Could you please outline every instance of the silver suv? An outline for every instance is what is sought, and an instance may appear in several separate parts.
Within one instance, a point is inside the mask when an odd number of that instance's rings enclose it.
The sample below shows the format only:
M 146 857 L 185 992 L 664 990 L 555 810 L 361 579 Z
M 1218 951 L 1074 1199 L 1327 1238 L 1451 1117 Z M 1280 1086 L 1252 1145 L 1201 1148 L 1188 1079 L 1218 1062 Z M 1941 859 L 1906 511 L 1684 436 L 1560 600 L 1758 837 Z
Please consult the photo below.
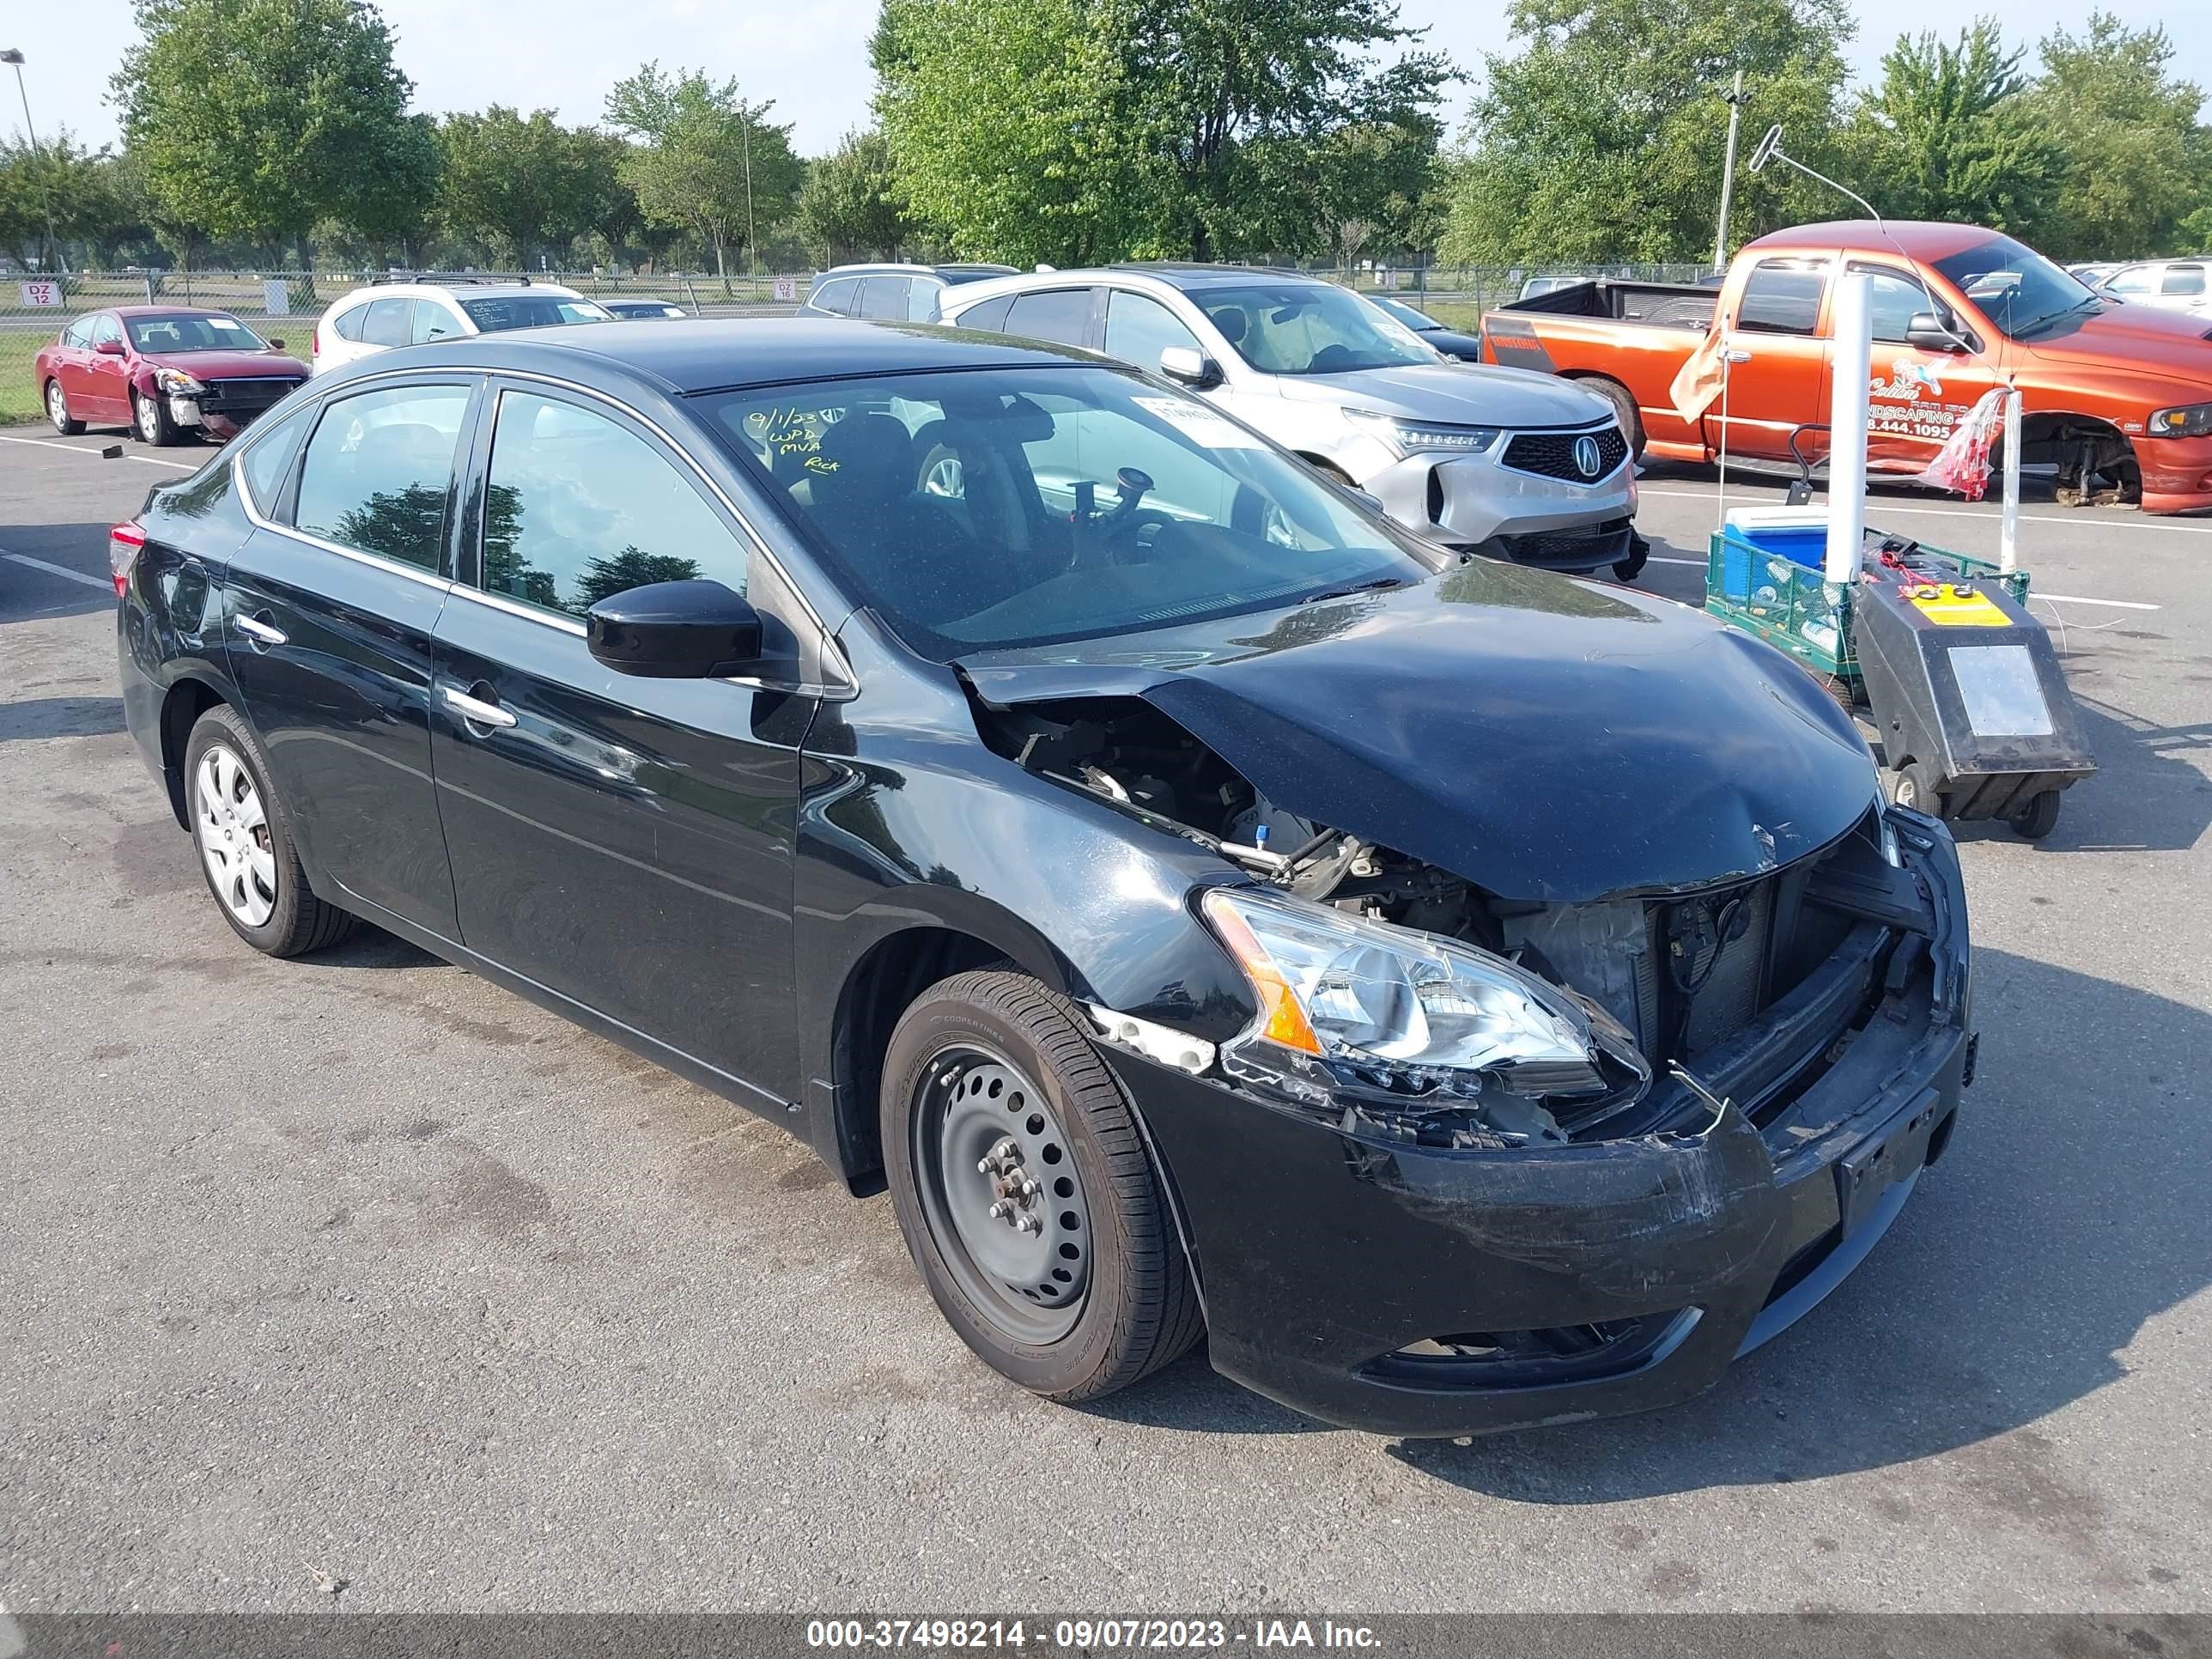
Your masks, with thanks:
M 1648 550 L 1632 526 L 1637 496 L 1628 447 L 1610 403 L 1565 380 L 1519 369 L 1449 362 L 1370 302 L 1337 285 L 1294 273 L 1208 265 L 1139 264 L 1087 270 L 1030 273 L 966 284 L 941 296 L 942 320 L 959 327 L 1018 335 L 1096 349 L 1188 386 L 1284 447 L 1378 500 L 1388 513 L 1425 538 L 1450 547 L 1582 574 L 1608 565 L 1624 580 L 1640 571 Z

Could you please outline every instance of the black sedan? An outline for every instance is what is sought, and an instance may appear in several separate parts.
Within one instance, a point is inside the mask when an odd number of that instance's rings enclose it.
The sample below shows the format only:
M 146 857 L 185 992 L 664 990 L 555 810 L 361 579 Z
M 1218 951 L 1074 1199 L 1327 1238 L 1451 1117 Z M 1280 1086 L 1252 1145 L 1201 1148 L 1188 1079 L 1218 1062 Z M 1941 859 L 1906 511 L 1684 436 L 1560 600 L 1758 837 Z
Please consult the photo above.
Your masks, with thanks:
M 1480 337 L 1455 330 L 1405 302 L 1372 293 L 1366 296 L 1392 318 L 1413 331 L 1425 343 L 1446 356 L 1467 362 L 1481 362 L 1481 342 Z
M 327 948 L 366 919 L 790 1127 L 859 1194 L 885 1186 L 923 1281 L 963 1340 L 1007 1378 L 1063 1401 L 1109 1394 L 1207 1339 L 1219 1370 L 1327 1419 L 1394 1434 L 1451 1434 L 1648 1407 L 1688 1395 L 1820 1299 L 1865 1255 L 1949 1140 L 1971 1052 L 1966 921 L 1954 849 L 1940 823 L 1879 802 L 1868 750 L 1826 695 L 1785 656 L 1659 599 L 1433 549 L 1175 386 L 1075 353 L 918 326 L 802 319 L 511 333 L 395 349 L 326 375 L 112 533 L 126 720 L 196 848 L 220 915 L 246 944 L 279 957 Z

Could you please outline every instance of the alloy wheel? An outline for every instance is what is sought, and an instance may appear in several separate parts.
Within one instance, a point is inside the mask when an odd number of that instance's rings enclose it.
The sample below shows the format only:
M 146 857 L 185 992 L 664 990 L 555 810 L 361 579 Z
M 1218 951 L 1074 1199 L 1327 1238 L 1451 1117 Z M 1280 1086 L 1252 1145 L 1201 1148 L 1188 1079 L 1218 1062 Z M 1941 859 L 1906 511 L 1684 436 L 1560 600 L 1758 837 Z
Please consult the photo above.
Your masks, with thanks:
M 1075 1327 L 1087 1297 L 1091 1249 L 1090 1207 L 1068 1142 L 1045 1094 L 1006 1056 L 981 1047 L 957 1043 L 938 1053 L 923 1073 L 911 1117 L 913 1159 L 924 1216 L 943 1259 L 976 1312 L 1017 1341 L 1036 1346 L 1056 1341 Z
M 141 436 L 149 444 L 156 443 L 160 434 L 160 410 L 155 401 L 142 395 L 136 398 L 137 426 Z
M 65 395 L 58 380 L 49 382 L 47 388 L 46 403 L 50 421 L 58 430 L 66 429 L 69 420 Z
M 193 805 L 195 835 L 212 885 L 221 902 L 241 924 L 260 928 L 270 920 L 277 896 L 277 874 L 266 811 L 251 773 L 234 750 L 221 743 L 210 746 L 201 758 L 195 781 Z

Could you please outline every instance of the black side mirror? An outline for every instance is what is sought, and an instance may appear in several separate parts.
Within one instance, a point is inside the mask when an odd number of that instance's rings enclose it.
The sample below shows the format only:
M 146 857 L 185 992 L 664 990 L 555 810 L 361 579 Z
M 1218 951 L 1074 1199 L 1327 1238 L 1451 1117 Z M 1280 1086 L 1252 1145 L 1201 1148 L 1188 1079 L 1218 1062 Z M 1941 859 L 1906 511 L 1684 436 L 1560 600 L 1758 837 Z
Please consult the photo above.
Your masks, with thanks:
M 744 599 L 717 580 L 691 580 L 648 584 L 611 595 L 591 606 L 586 613 L 587 647 L 596 660 L 617 672 L 641 677 L 667 678 L 723 678 L 756 673 L 762 666 L 762 627 L 759 615 Z
M 283 337 L 271 337 L 266 343 L 269 348 L 274 351 L 281 351 L 285 349 L 286 342 Z
M 1224 377 L 1219 365 L 1194 347 L 1168 347 L 1162 351 L 1158 368 L 1164 377 L 1197 390 L 1206 390 L 1220 384 Z
M 1943 319 L 1933 313 L 1916 313 L 1908 319 L 1905 342 L 1919 349 L 1957 354 L 1968 350 L 1955 324 L 1948 327 Z

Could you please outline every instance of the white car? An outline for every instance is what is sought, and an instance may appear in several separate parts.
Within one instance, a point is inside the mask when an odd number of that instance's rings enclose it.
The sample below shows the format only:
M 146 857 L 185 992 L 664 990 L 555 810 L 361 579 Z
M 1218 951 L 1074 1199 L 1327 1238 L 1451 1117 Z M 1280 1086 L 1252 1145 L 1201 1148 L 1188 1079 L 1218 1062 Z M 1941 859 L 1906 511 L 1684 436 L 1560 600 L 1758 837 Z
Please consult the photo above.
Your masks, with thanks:
M 514 329 L 615 320 L 607 310 L 572 289 L 522 279 L 456 276 L 422 281 L 374 280 L 337 300 L 314 326 L 312 368 L 314 374 L 386 349 L 439 339 Z
M 1638 499 L 1630 448 L 1611 403 L 1568 380 L 1519 368 L 1450 362 L 1376 306 L 1340 286 L 1297 273 L 1220 265 L 1148 264 L 1012 276 L 961 286 L 940 299 L 944 321 L 961 328 L 1010 334 L 1090 349 L 1182 383 L 1285 448 L 1373 498 L 1394 519 L 1445 547 L 1579 574 L 1609 566 L 1623 581 L 1639 574 L 1650 550 L 1632 525 Z M 1236 429 L 1223 422 L 1206 441 L 1240 442 Z M 942 495 L 951 487 L 950 471 L 923 486 Z
M 2203 314 L 2212 311 L 2212 293 L 2208 293 L 2208 271 L 2212 270 L 2212 259 L 2198 258 L 2142 262 L 2115 268 L 2093 284 L 2100 291 L 2117 295 L 2130 304 Z

